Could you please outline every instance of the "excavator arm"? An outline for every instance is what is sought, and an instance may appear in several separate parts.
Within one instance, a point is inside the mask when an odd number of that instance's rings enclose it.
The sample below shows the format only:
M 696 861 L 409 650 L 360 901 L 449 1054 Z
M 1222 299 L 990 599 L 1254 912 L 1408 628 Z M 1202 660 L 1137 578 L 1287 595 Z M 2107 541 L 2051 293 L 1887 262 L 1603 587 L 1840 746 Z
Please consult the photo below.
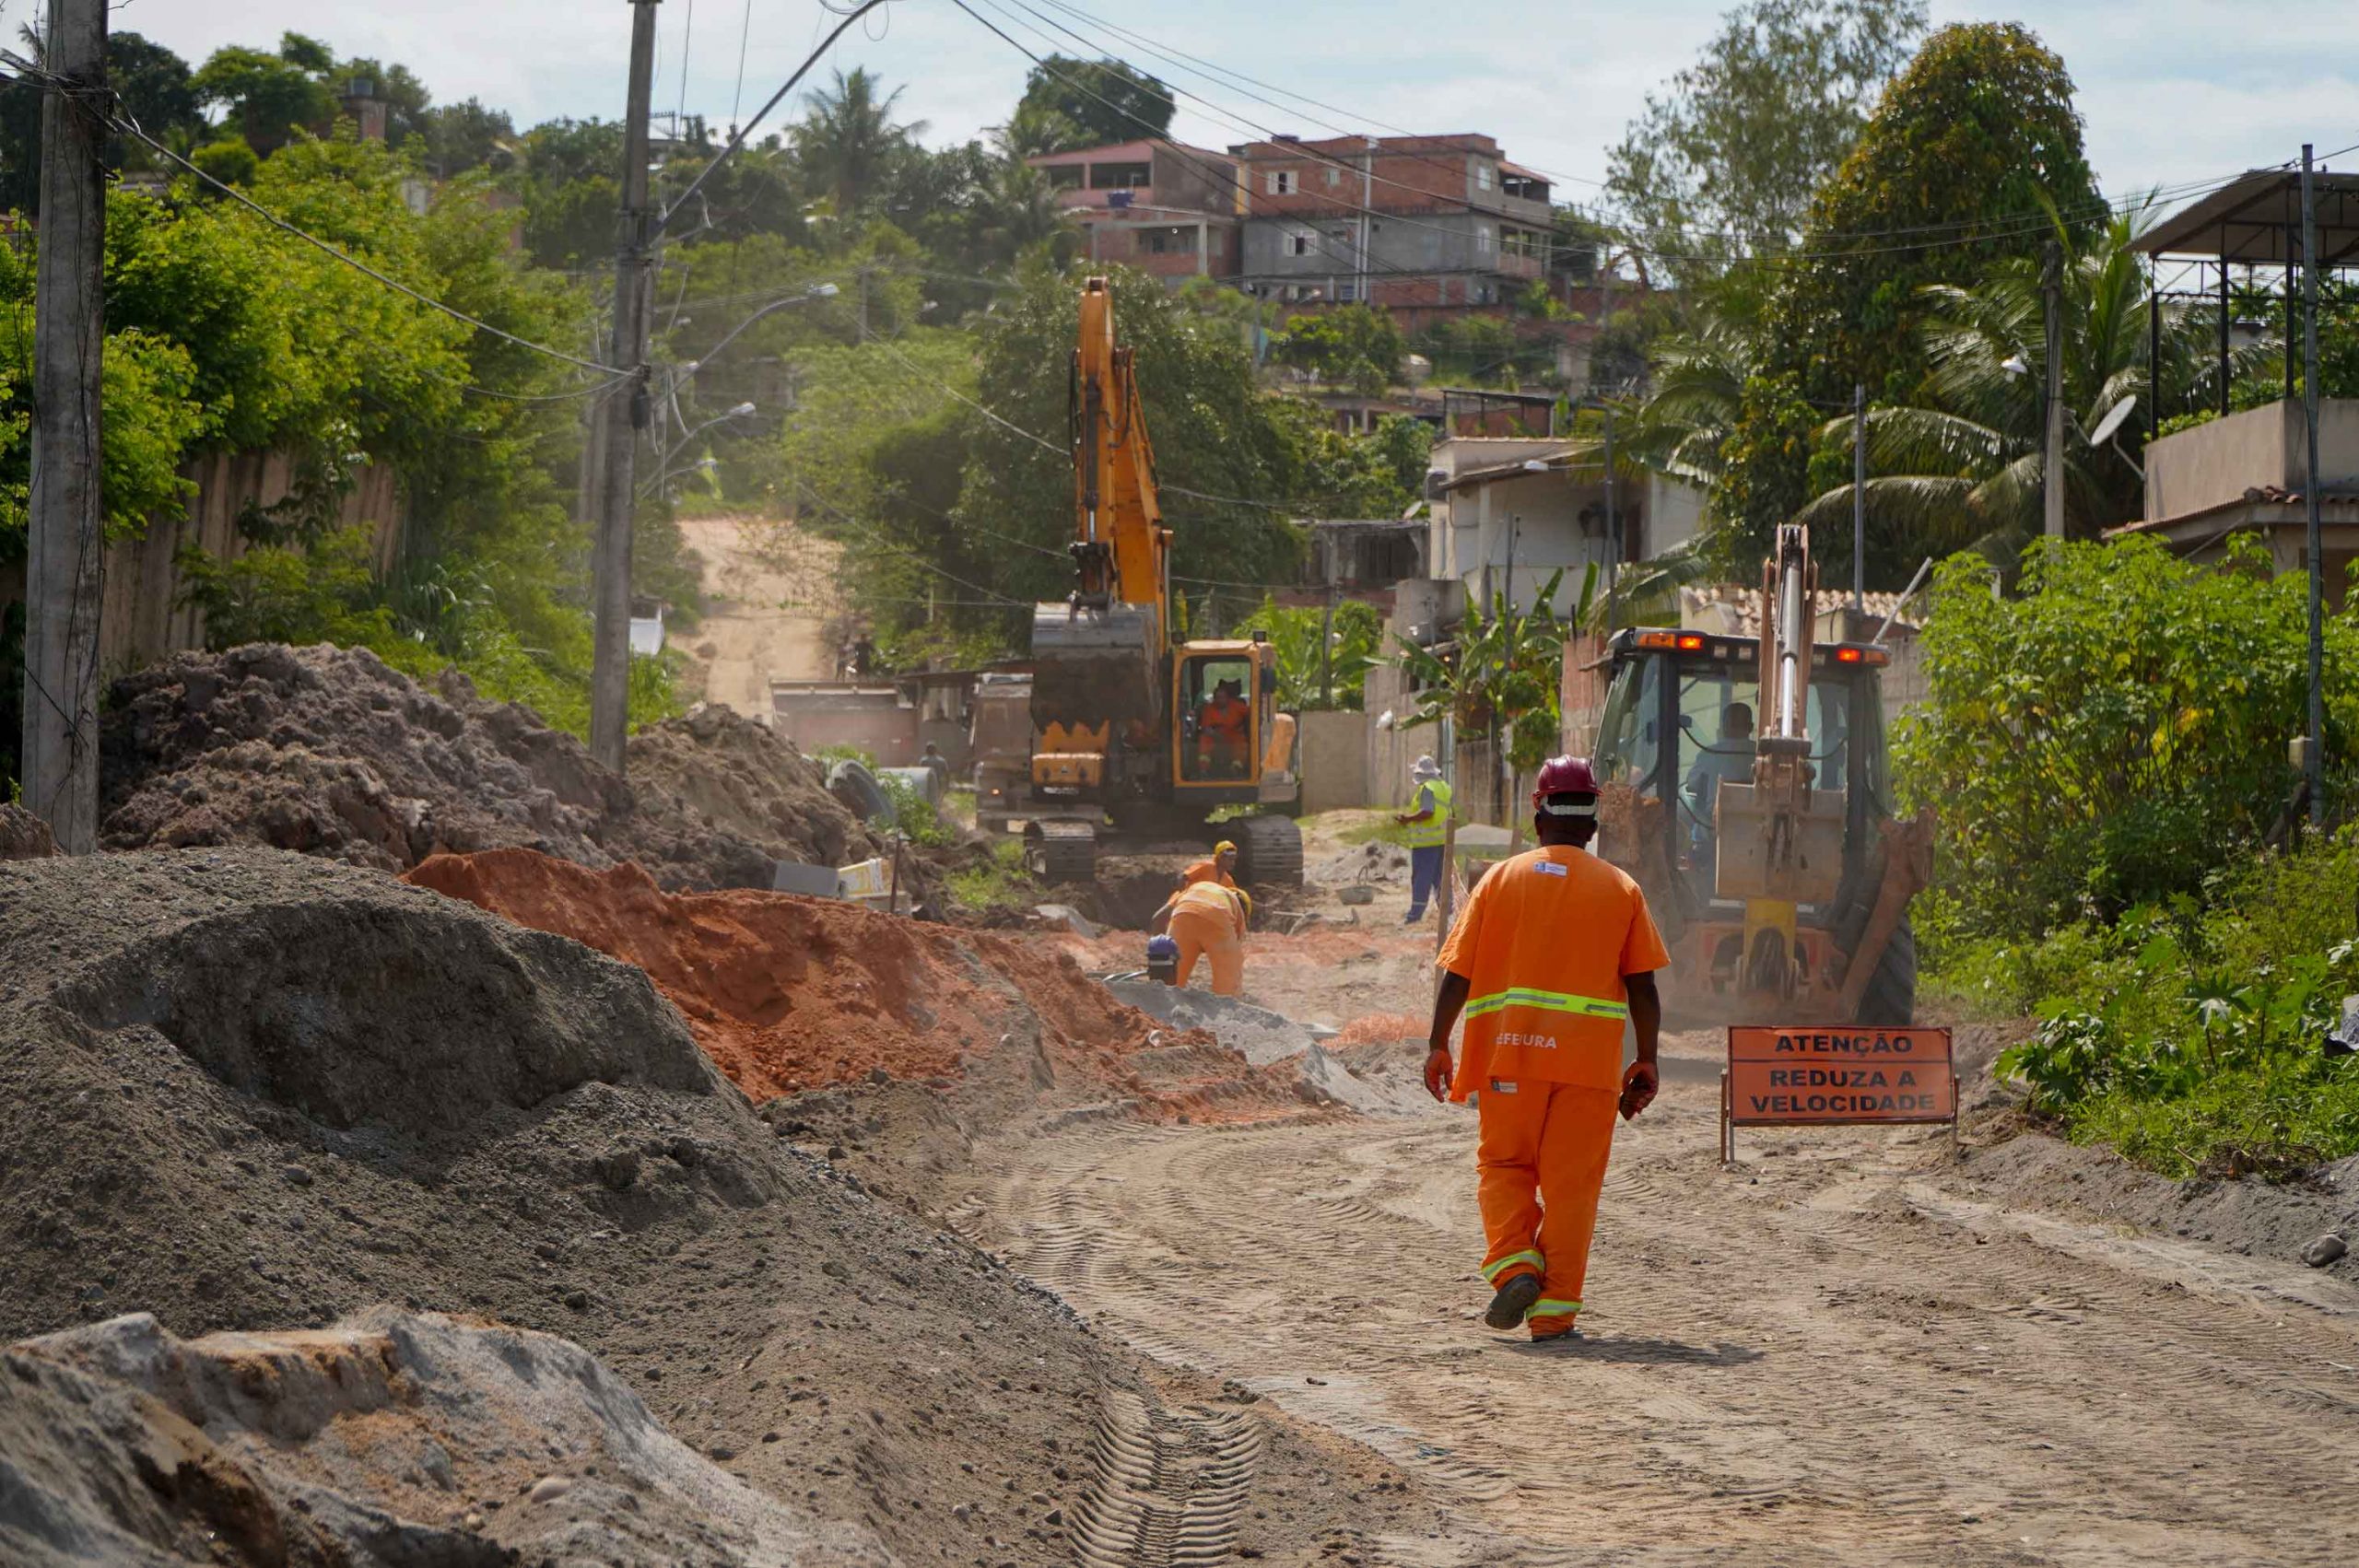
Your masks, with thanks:
M 1079 340 L 1074 357 L 1073 408 L 1076 535 L 1071 547 L 1079 571 L 1079 594 L 1097 604 L 1118 603 L 1162 611 L 1168 587 L 1169 532 L 1163 524 L 1152 448 L 1137 391 L 1132 349 L 1116 346 L 1111 296 L 1105 277 L 1087 279 L 1081 298 Z

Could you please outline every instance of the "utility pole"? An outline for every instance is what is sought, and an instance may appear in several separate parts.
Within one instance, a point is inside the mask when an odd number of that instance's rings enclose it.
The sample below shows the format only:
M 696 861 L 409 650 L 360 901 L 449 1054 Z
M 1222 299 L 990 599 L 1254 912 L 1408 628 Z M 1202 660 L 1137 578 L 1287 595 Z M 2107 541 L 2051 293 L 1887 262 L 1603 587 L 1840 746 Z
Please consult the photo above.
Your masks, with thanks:
M 2306 504 L 2308 607 L 2308 743 L 2305 759 L 2311 823 L 2315 828 L 2324 825 L 2323 578 L 2319 449 L 2320 420 L 2318 351 L 2318 269 L 2312 145 L 2304 145 L 2301 179 L 2304 274 L 2304 404 L 2306 460 L 2303 487 Z
M 1608 554 L 1608 569 L 1606 575 L 1608 636 L 1614 630 L 1617 613 L 1614 598 L 1620 561 L 1623 551 L 1616 501 L 1614 453 L 1614 407 L 1609 402 L 1603 408 L 1603 451 L 1605 527 Z
M 1863 383 L 1855 383 L 1854 417 L 1854 492 L 1853 587 L 1852 608 L 1855 613 L 1864 614 L 1864 549 L 1865 409 L 1865 389 Z
M 649 123 L 658 0 L 632 0 L 633 26 L 625 127 L 620 222 L 614 302 L 614 362 L 628 378 L 607 400 L 601 506 L 593 554 L 594 627 L 591 750 L 595 759 L 618 773 L 624 768 L 628 704 L 630 586 L 637 439 L 651 419 L 648 378 Z
M 2065 536 L 2064 441 L 2065 409 L 2062 387 L 2062 322 L 2061 319 L 2062 251 L 2060 242 L 2051 240 L 2046 243 L 2043 289 L 2046 304 L 2045 453 L 2043 464 L 2044 532 L 2048 539 L 2060 540 Z
M 51 0 L 43 63 L 62 82 L 46 89 L 42 113 L 40 240 L 37 263 L 21 783 L 26 804 L 49 825 L 59 848 L 72 855 L 96 850 L 99 790 L 98 677 L 102 546 L 100 479 L 105 181 L 107 0 Z

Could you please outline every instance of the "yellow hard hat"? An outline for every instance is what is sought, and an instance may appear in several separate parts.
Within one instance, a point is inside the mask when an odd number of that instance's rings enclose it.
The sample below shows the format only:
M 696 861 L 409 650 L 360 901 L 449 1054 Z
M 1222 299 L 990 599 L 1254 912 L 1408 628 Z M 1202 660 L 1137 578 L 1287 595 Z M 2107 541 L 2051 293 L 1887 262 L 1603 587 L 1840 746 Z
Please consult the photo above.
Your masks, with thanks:
M 1215 844 L 1213 848 L 1213 852 L 1215 856 L 1226 852 L 1232 853 L 1236 851 L 1238 847 L 1233 841 L 1224 840 Z

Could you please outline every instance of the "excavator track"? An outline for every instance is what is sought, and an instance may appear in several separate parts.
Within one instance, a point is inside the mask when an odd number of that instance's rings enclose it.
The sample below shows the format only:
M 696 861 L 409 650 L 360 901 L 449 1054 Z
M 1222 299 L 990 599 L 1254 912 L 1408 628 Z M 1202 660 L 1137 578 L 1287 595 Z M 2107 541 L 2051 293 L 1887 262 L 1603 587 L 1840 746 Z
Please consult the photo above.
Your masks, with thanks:
M 1299 827 L 1288 817 L 1264 814 L 1238 819 L 1225 829 L 1238 844 L 1237 879 L 1246 885 L 1301 886 L 1303 880 L 1303 852 Z

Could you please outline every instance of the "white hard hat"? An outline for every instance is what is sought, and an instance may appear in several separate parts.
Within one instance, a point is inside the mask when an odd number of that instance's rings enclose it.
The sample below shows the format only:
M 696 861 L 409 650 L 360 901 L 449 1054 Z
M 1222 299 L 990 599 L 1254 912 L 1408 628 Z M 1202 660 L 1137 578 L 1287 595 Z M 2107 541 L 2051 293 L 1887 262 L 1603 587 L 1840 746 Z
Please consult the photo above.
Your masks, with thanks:
M 1428 778 L 1439 777 L 1440 770 L 1434 757 L 1429 754 L 1419 756 L 1412 765 L 1410 772 L 1413 778 Z

